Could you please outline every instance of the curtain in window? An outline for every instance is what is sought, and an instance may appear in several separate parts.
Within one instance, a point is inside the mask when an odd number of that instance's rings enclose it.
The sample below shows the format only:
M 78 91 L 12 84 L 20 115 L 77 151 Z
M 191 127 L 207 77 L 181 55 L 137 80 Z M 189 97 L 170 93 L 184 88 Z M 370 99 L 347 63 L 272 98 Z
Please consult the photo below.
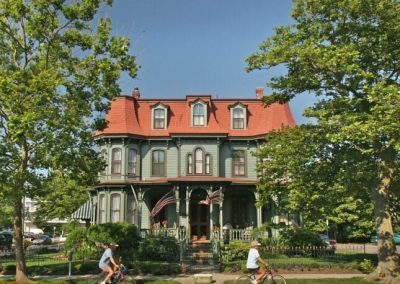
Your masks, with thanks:
M 210 159 L 210 155 L 208 153 L 205 157 L 205 172 L 206 174 L 210 174 L 210 163 L 211 163 Z
M 195 173 L 198 174 L 202 174 L 203 172 L 203 153 L 202 149 L 199 148 L 195 150 Z
M 236 108 L 238 109 L 233 109 L 233 128 L 236 129 L 243 129 L 244 127 L 244 110 L 240 108 Z
M 154 119 L 153 117 L 154 123 L 154 128 L 157 129 L 164 129 L 165 127 L 165 110 L 163 109 L 154 109 Z
M 200 104 L 195 104 L 193 108 L 193 125 L 204 125 L 205 118 L 205 114 L 204 105 Z
M 128 154 L 128 175 L 136 175 L 136 171 L 137 157 L 137 151 L 134 149 L 129 149 Z
M 237 150 L 233 152 L 233 175 L 237 176 L 241 176 L 245 175 L 245 154 L 243 150 Z
M 127 198 L 127 222 L 130 224 L 135 224 L 135 218 L 136 208 L 136 204 L 134 195 L 128 195 Z
M 153 150 L 152 165 L 152 175 L 160 176 L 164 176 L 164 170 L 165 164 L 164 151 L 158 150 L 154 151 Z
M 187 157 L 187 172 L 188 174 L 192 174 L 193 172 L 193 158 L 191 154 L 190 153 Z
M 116 148 L 112 150 L 112 174 L 121 174 L 121 164 L 122 152 L 120 148 Z
M 111 197 L 111 218 L 110 218 L 112 223 L 115 223 L 120 221 L 120 194 L 112 194 Z

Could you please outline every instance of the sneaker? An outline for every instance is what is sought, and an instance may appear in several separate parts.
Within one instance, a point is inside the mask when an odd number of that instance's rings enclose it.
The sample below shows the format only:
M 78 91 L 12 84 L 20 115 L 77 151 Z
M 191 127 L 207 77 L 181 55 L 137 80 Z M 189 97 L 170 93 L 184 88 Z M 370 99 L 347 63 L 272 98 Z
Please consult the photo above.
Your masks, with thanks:
M 258 283 L 257 280 L 252 280 L 252 284 L 257 284 Z
M 100 284 L 107 284 L 103 281 L 101 281 Z

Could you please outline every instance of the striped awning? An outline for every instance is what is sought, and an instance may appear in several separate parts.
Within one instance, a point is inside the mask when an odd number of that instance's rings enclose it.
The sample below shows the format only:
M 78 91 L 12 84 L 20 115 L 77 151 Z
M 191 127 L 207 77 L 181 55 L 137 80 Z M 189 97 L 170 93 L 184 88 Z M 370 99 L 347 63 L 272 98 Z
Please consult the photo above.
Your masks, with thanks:
M 92 220 L 92 201 L 90 200 L 88 200 L 81 206 L 72 214 L 71 215 L 71 219 Z

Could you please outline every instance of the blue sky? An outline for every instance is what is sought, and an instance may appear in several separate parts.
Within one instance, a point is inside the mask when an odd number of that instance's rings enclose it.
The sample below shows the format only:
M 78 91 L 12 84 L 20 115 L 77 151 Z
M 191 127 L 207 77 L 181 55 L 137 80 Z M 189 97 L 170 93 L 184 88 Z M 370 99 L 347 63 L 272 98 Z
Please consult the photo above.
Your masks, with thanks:
M 246 73 L 245 69 L 246 65 L 245 58 L 257 50 L 261 42 L 273 34 L 274 27 L 291 23 L 290 12 L 292 0 L 115 0 L 114 5 L 100 11 L 101 16 L 110 16 L 113 23 L 113 31 L 115 35 L 129 37 L 132 45 L 131 51 L 137 58 L 137 62 L 141 66 L 137 78 L 132 80 L 125 75 L 120 81 L 123 94 L 130 94 L 134 87 L 139 87 L 143 98 L 183 98 L 188 94 L 208 94 L 220 98 L 255 98 L 255 87 L 265 87 L 271 77 L 285 71 L 281 69 Z M 298 124 L 307 120 L 301 116 L 304 108 L 313 102 L 307 96 L 303 95 L 291 101 L 290 106 Z M 264 94 L 271 92 L 267 87 Z

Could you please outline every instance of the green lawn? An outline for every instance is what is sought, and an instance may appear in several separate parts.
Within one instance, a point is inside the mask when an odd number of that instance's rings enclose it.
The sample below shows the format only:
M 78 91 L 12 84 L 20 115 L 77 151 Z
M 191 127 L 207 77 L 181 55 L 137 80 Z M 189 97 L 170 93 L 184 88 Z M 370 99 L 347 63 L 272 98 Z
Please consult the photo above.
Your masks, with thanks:
M 41 280 L 35 280 L 35 284 L 90 284 L 93 282 L 86 280 L 80 280 L 76 281 L 74 280 L 70 281 L 66 280 L 45 280 L 39 281 Z M 136 280 L 136 284 L 178 284 L 180 283 L 176 281 L 166 280 L 150 280 L 146 281 L 142 280 Z M 6 284 L 9 282 L 13 282 L 11 281 L 4 281 L 0 280 L 0 284 Z M 129 284 L 129 280 L 127 283 Z
M 371 284 L 372 283 L 366 281 L 361 278 L 352 278 L 348 279 L 287 279 L 287 284 L 367 284 Z M 225 281 L 224 284 L 234 284 L 234 283 L 233 279 L 229 281 Z

